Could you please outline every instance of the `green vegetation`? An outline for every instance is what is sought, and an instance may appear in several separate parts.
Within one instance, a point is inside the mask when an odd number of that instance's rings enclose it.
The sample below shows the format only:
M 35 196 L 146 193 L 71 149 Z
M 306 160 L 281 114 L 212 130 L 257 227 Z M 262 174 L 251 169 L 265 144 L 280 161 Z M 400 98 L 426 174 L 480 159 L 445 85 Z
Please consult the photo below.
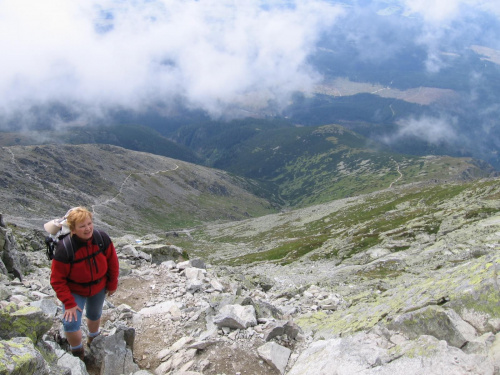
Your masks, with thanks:
M 436 158 L 426 158 L 382 152 L 379 146 L 360 135 L 339 125 L 332 125 L 299 127 L 283 120 L 269 120 L 247 119 L 228 123 L 216 123 L 193 125 L 180 128 L 174 139 L 199 153 L 206 161 L 206 165 L 222 169 L 258 182 L 252 186 L 253 192 L 278 204 L 293 207 L 303 207 L 384 189 L 396 183 L 400 184 L 433 179 L 442 180 L 442 176 L 458 176 L 466 169 L 481 170 L 465 159 L 456 159 L 448 157 Z
M 216 236 L 207 231 L 202 230 L 195 232 L 195 238 L 217 247 L 221 244 L 231 244 L 242 247 L 242 255 L 229 259 L 221 259 L 220 262 L 235 265 L 266 261 L 287 264 L 307 257 L 314 260 L 337 258 L 340 262 L 375 246 L 384 246 L 392 252 L 404 251 L 410 248 L 415 238 L 420 235 L 431 236 L 438 234 L 444 216 L 454 213 L 455 206 L 447 208 L 442 207 L 452 200 L 462 201 L 461 196 L 470 196 L 488 203 L 491 192 L 491 181 L 485 180 L 480 182 L 469 182 L 439 185 L 422 185 L 396 191 L 387 191 L 371 195 L 336 210 L 315 216 L 314 210 L 310 211 L 313 216 L 307 218 L 307 222 L 299 225 L 294 224 L 301 218 L 293 220 L 287 218 L 287 214 L 278 215 L 267 228 L 259 230 L 256 235 L 251 231 L 247 234 L 244 224 L 234 224 L 236 229 L 232 231 L 226 230 Z M 482 217 L 498 214 L 500 208 L 493 203 L 475 208 L 464 207 L 462 218 L 464 223 L 474 221 Z M 366 277 L 396 272 L 390 268 L 374 270 L 366 273 Z M 292 212 L 289 217 L 295 217 Z

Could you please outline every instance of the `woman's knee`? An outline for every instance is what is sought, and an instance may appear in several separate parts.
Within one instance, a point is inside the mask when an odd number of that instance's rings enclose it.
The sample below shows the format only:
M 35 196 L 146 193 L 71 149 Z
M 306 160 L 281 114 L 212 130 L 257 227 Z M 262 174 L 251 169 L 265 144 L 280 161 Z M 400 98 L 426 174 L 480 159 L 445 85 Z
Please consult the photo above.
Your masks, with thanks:
M 64 331 L 67 332 L 76 332 L 80 330 L 81 322 L 78 318 L 78 320 L 74 320 L 70 322 L 66 321 L 68 320 L 63 319 L 63 323 Z

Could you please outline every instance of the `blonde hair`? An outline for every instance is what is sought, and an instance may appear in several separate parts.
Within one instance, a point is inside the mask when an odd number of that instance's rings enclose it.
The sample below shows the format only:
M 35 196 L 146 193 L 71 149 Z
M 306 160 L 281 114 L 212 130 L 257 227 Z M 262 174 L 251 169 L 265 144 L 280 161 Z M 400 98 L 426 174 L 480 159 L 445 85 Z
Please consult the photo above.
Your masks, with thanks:
M 70 231 L 74 231 L 76 227 L 76 224 L 85 220 L 88 219 L 92 220 L 93 219 L 93 215 L 92 214 L 89 210 L 84 207 L 79 206 L 81 207 L 76 207 L 71 209 L 67 214 L 66 216 L 67 224 L 70 230 Z

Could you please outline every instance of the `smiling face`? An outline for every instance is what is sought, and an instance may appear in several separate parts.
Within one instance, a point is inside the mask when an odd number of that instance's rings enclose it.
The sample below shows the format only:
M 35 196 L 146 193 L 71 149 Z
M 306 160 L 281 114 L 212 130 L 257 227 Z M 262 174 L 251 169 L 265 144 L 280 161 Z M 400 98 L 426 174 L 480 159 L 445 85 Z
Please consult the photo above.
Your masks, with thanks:
M 92 214 L 86 209 L 82 207 L 76 207 L 70 211 L 67 217 L 67 223 L 72 235 L 75 235 L 84 241 L 88 240 L 92 237 L 93 233 L 93 227 Z
M 87 218 L 82 221 L 78 222 L 77 222 L 73 233 L 71 234 L 76 234 L 80 239 L 84 240 L 88 240 L 92 237 L 93 233 L 93 223 L 91 219 Z

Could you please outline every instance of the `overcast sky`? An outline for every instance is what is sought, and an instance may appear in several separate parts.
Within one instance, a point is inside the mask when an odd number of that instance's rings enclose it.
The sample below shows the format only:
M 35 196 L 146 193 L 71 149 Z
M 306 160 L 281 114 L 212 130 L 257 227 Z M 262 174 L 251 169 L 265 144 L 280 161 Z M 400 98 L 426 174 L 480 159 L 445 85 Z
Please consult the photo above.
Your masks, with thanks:
M 228 107 L 239 106 L 252 110 L 264 108 L 271 102 L 278 108 L 285 105 L 295 90 L 308 91 L 323 78 L 307 63 L 322 35 L 335 29 L 339 38 L 350 38 L 368 56 L 375 56 L 380 40 L 373 37 L 387 28 L 391 29 L 389 51 L 405 41 L 401 34 L 407 33 L 428 52 L 426 65 L 431 73 L 440 70 L 439 52 L 443 46 L 466 37 L 477 37 L 490 43 L 489 47 L 500 49 L 497 27 L 483 24 L 485 17 L 495 23 L 500 16 L 500 1 L 494 0 L 366 0 L 341 2 L 322 0 L 274 0 L 270 1 L 246 0 L 101 0 L 50 0 L 0 0 L 0 48 L 2 52 L 0 75 L 0 128 L 14 116 L 26 126 L 30 125 L 29 110 L 34 107 L 40 108 L 51 103 L 62 103 L 91 121 L 94 116 L 104 116 L 110 107 L 144 111 L 159 105 L 168 106 L 172 101 L 182 99 L 187 107 L 203 109 L 216 117 L 222 115 Z M 379 17 L 370 16 L 375 12 Z

